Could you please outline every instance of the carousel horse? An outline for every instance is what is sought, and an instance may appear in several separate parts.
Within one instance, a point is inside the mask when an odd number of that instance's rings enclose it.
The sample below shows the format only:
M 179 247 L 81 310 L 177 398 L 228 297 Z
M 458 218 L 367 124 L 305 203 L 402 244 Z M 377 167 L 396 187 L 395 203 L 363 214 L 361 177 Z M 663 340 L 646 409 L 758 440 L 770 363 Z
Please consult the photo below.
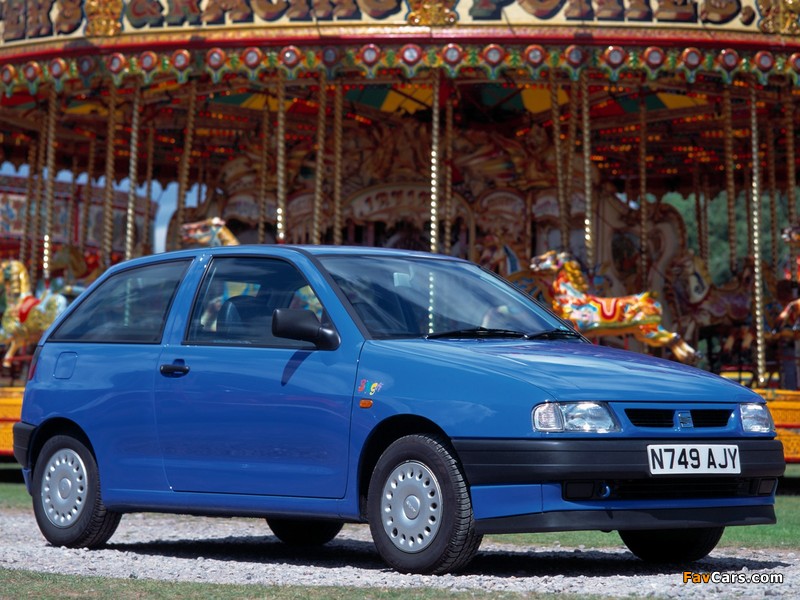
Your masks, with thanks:
M 212 217 L 204 220 L 181 225 L 181 240 L 183 248 L 194 247 L 212 247 L 240 245 L 240 243 L 236 237 L 226 225 L 225 221 L 218 217 Z
M 689 251 L 674 261 L 669 269 L 672 277 L 669 292 L 675 308 L 676 316 L 682 330 L 689 339 L 698 334 L 700 329 L 712 326 L 752 327 L 752 303 L 754 272 L 754 262 L 751 256 L 746 258 L 739 274 L 730 281 L 722 285 L 714 285 L 704 259 Z M 765 267 L 764 296 L 766 326 L 771 328 L 780 309 L 775 303 L 776 294 L 774 278 L 770 276 L 771 270 Z
M 787 303 L 776 319 L 774 330 L 774 335 L 780 336 L 785 330 L 787 333 L 791 330 L 792 337 L 797 330 L 800 330 L 800 299 L 796 299 Z
M 53 254 L 50 260 L 50 268 L 51 272 L 57 273 L 63 270 L 66 281 L 70 285 L 78 283 L 83 286 L 87 286 L 95 280 L 101 273 L 99 262 L 95 256 L 91 256 L 87 257 L 79 248 L 73 245 L 63 245 Z
M 545 299 L 550 302 L 555 313 L 571 322 L 587 337 L 631 334 L 637 340 L 654 347 L 668 347 L 679 361 L 692 364 L 697 358 L 695 350 L 680 338 L 679 334 L 667 330 L 661 325 L 662 307 L 649 292 L 617 297 L 600 297 L 588 293 L 588 285 L 578 262 L 567 252 L 549 251 L 532 259 L 530 267 L 531 274 L 535 280 L 539 280 L 539 288 L 544 290 Z
M 756 331 L 753 316 L 753 292 L 755 265 L 752 257 L 745 258 L 739 273 L 731 280 L 721 285 L 714 285 L 704 260 L 691 251 L 675 259 L 670 267 L 671 281 L 667 291 L 676 320 L 687 339 L 692 340 L 711 335 L 719 335 L 721 339 L 719 356 L 723 364 L 751 363 Z M 779 286 L 767 265 L 761 270 L 764 275 L 763 294 L 763 319 L 767 340 L 773 342 L 792 333 L 791 329 L 795 325 L 797 309 L 790 304 L 784 307 L 780 299 Z
M 794 336 L 794 333 L 800 329 L 800 298 L 788 301 L 776 319 L 774 330 L 777 335 L 790 335 Z M 800 224 L 794 224 L 783 229 L 781 236 L 784 242 L 795 249 L 795 253 L 800 246 Z M 800 257 L 797 264 L 788 266 L 785 274 L 786 280 L 790 281 L 795 277 L 791 270 L 793 266 L 796 270 L 800 264 Z
M 41 297 L 37 297 L 32 293 L 29 275 L 23 263 L 16 260 L 0 261 L 0 285 L 5 296 L 6 309 L 2 317 L 2 338 L 6 346 L 6 351 L 2 361 L 2 367 L 10 367 L 15 354 L 21 349 L 38 342 L 43 332 L 52 324 L 55 319 L 67 306 L 67 300 L 63 295 L 47 290 Z

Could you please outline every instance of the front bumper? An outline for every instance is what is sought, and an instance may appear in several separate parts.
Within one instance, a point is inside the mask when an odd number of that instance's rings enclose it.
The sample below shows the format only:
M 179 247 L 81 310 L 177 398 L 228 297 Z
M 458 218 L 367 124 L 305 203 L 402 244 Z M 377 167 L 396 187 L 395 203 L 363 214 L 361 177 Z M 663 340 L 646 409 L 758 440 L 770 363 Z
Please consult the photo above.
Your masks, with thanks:
M 773 506 L 722 506 L 685 509 L 666 509 L 578 510 L 556 511 L 541 513 L 517 515 L 476 520 L 477 533 L 486 534 L 576 531 L 591 531 L 675 529 L 746 525 L 761 525 L 777 523 Z
M 648 444 L 665 443 L 665 439 L 653 440 L 602 439 L 598 440 L 508 440 L 458 439 L 453 442 L 470 486 L 477 529 L 483 533 L 497 533 L 590 530 L 651 529 L 767 524 L 775 523 L 774 492 L 785 467 L 782 444 L 775 440 L 731 440 L 709 439 L 680 440 L 680 443 L 735 443 L 740 451 L 741 474 L 650 475 L 646 449 Z
M 740 451 L 742 471 L 737 477 L 778 477 L 784 474 L 785 466 L 782 442 L 775 440 L 750 439 L 703 439 L 580 439 L 504 440 L 470 439 L 454 439 L 453 443 L 470 485 L 502 485 L 551 481 L 606 479 L 663 479 L 649 474 L 646 445 L 657 443 L 736 444 Z M 699 481 L 708 475 L 694 475 Z

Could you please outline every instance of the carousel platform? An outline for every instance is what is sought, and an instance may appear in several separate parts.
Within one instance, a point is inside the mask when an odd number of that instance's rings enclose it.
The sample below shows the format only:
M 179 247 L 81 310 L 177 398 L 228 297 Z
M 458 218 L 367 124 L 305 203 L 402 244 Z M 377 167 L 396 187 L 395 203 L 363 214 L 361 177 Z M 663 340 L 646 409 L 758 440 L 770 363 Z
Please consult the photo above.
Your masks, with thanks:
M 31 357 L 27 355 L 18 355 L 13 358 L 11 367 L 0 367 L 0 460 L 13 460 L 13 447 L 12 430 L 13 424 L 20 419 L 22 401 L 26 376 Z
M 776 427 L 778 439 L 782 441 L 784 448 L 784 455 L 787 463 L 800 463 L 800 391 L 792 390 L 764 388 L 765 389 L 753 389 L 767 400 Z
M 9 458 L 13 457 L 13 449 L 12 428 L 14 423 L 19 421 L 24 387 L 17 385 L 7 385 L 9 382 L 9 377 L 4 377 L 1 383 L 5 385 L 0 386 L 0 458 Z

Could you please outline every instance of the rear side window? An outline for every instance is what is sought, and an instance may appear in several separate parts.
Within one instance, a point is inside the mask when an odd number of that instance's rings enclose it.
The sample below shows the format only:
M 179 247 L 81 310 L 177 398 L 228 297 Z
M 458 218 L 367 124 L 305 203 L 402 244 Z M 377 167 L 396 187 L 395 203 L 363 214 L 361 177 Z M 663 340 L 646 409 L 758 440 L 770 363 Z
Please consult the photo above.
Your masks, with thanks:
M 165 263 L 130 269 L 115 274 L 93 291 L 60 325 L 49 339 L 55 341 L 106 343 L 160 343 L 169 307 L 190 261 L 173 261 Z

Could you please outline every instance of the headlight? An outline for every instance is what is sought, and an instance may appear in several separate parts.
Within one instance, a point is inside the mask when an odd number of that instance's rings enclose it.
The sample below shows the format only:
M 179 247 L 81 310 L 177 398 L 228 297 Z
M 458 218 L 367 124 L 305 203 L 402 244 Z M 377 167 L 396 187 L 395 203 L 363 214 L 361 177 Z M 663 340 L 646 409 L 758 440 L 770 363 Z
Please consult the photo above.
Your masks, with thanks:
M 768 408 L 763 404 L 751 403 L 740 405 L 740 411 L 743 430 L 746 432 L 763 433 L 774 432 L 774 424 Z
M 589 432 L 602 433 L 619 431 L 619 426 L 612 412 L 605 403 L 591 402 L 578 402 L 574 403 L 548 403 L 537 406 L 532 413 L 532 421 L 534 430 L 548 432 Z

